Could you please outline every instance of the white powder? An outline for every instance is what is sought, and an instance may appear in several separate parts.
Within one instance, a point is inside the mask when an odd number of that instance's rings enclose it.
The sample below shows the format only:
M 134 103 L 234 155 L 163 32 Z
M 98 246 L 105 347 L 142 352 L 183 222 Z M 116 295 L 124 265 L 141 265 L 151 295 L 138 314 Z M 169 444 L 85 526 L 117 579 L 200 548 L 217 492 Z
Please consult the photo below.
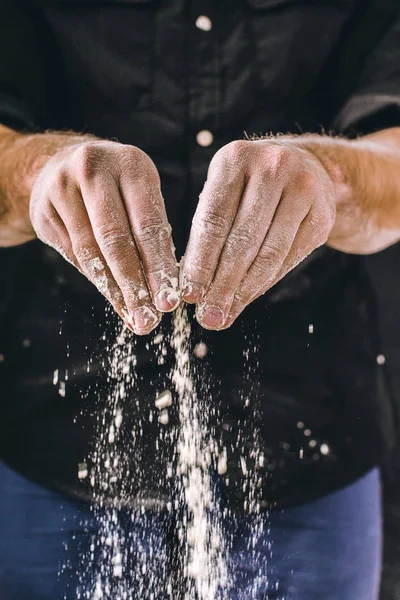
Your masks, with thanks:
M 169 422 L 169 414 L 167 410 L 166 409 L 162 411 L 158 418 L 158 422 L 163 425 L 167 425 Z
M 218 474 L 220 475 L 224 475 L 227 471 L 227 452 L 225 448 L 224 447 L 222 454 L 219 455 L 218 460 Z
M 213 492 L 208 456 L 210 457 L 216 444 L 207 440 L 207 419 L 200 418 L 200 407 L 190 369 L 190 353 L 189 348 L 190 326 L 185 308 L 181 305 L 174 314 L 174 326 L 172 344 L 176 354 L 176 360 L 172 375 L 172 379 L 179 399 L 180 432 L 178 446 L 178 469 L 181 476 L 182 497 L 185 502 L 183 521 L 180 525 L 180 530 L 184 557 L 185 575 L 194 581 L 186 592 L 185 600 L 215 600 L 227 584 L 227 567 L 224 556 L 226 552 L 222 537 L 220 515 L 211 511 Z
M 330 449 L 328 445 L 326 443 L 322 443 L 324 444 L 321 444 L 320 449 L 321 454 L 326 455 L 328 455 L 330 453 Z
M 163 280 L 160 286 L 159 294 L 166 297 L 167 301 L 172 305 L 176 305 L 180 299 L 179 287 L 179 282 L 177 277 L 171 277 L 166 273 L 162 270 L 161 275 Z
M 105 270 L 105 266 L 102 261 L 99 257 L 95 257 L 87 262 L 87 267 L 91 281 L 95 284 L 98 290 L 105 296 L 109 298 L 110 294 L 108 279 Z
M 135 452 L 139 452 L 136 441 L 141 434 L 142 421 L 140 417 L 136 420 L 130 443 L 123 437 L 124 414 L 129 411 L 133 396 L 130 392 L 135 389 L 136 382 L 134 346 L 135 338 L 125 326 L 116 334 L 116 340 L 110 350 L 109 388 L 106 392 L 107 396 L 106 406 L 100 405 L 95 414 L 97 421 L 96 440 L 90 458 L 90 469 L 86 461 L 78 464 L 78 479 L 89 480 L 93 491 L 92 511 L 96 526 L 87 556 L 82 557 L 83 568 L 79 572 L 80 583 L 76 592 L 76 600 L 133 600 L 138 597 L 146 596 L 144 590 L 150 586 L 152 590 L 162 589 L 153 574 L 145 580 L 143 571 L 149 558 L 144 551 L 140 530 L 135 524 L 136 522 L 146 529 L 146 515 L 142 515 L 139 509 L 132 510 L 131 519 L 132 526 L 122 522 L 119 508 L 127 504 L 130 491 L 129 481 L 140 476 L 132 468 L 131 459 Z M 140 559 L 137 566 L 132 566 L 131 553 L 138 553 Z M 108 493 L 110 498 L 114 498 L 115 502 L 109 503 L 105 500 Z M 161 597 L 161 593 L 154 596 Z
M 194 355 L 199 359 L 202 359 L 206 357 L 208 352 L 208 348 L 206 344 L 202 342 L 201 342 L 197 344 L 196 344 L 193 351 Z
M 157 397 L 155 402 L 155 406 L 159 409 L 168 408 L 166 407 L 172 406 L 173 401 L 172 400 L 172 395 L 170 391 L 168 390 L 163 391 L 165 392 L 160 393 Z
M 384 355 L 383 354 L 379 354 L 377 357 L 377 364 L 381 366 L 385 364 L 386 363 L 386 359 Z
M 81 479 L 85 479 L 88 475 L 87 464 L 85 463 L 79 463 L 78 466 L 78 478 Z
M 183 600 L 228 600 L 231 582 L 228 578 L 229 540 L 225 540 L 222 531 L 223 516 L 228 514 L 220 508 L 214 489 L 213 470 L 224 476 L 228 468 L 228 448 L 219 449 L 211 434 L 210 412 L 216 408 L 210 405 L 208 398 L 198 397 L 192 371 L 198 361 L 190 342 L 190 326 L 185 308 L 180 306 L 174 314 L 171 344 L 175 352 L 175 360 L 171 375 L 174 391 L 165 390 L 156 396 L 151 411 L 146 403 L 141 413 L 137 389 L 136 359 L 134 353 L 135 336 L 125 327 L 116 335 L 116 340 L 110 351 L 109 387 L 106 407 L 95 412 L 98 427 L 96 444 L 89 461 L 83 460 L 78 466 L 78 478 L 89 482 L 93 490 L 93 503 L 92 510 L 98 530 L 93 536 L 88 554 L 83 561 L 84 566 L 80 573 L 81 582 L 76 594 L 76 600 L 135 600 L 145 598 L 176 600 L 167 549 L 160 548 L 156 540 L 152 547 L 152 522 L 145 504 L 132 511 L 132 527 L 121 524 L 119 508 L 124 501 L 124 482 L 138 481 L 140 489 L 141 471 L 132 472 L 131 456 L 137 457 L 139 465 L 144 421 L 159 421 L 160 436 L 156 448 L 162 453 L 161 440 L 172 431 L 172 416 L 175 405 L 179 415 L 179 431 L 175 434 L 177 441 L 175 458 L 166 467 L 166 476 L 174 491 L 171 499 L 166 508 L 169 513 L 176 511 L 181 517 L 176 525 L 179 541 L 178 553 L 182 559 L 184 580 Z M 242 454 L 240 461 L 246 489 L 245 509 L 256 516 L 248 546 L 254 548 L 263 531 L 265 515 L 259 515 L 258 487 L 259 474 L 252 464 L 264 466 L 264 456 L 259 452 L 255 435 L 251 455 Z M 125 415 L 132 409 L 132 402 L 136 402 L 138 416 L 129 439 L 123 436 Z M 159 363 L 168 353 L 162 334 L 158 334 L 148 348 L 156 351 Z M 122 484 L 122 497 L 117 497 L 114 506 L 105 504 L 105 492 L 113 496 L 113 490 Z M 154 569 L 154 556 L 164 566 L 160 569 Z M 144 535 L 151 552 L 143 546 Z M 247 398 L 243 398 L 243 405 L 248 407 Z M 256 587 L 262 583 L 261 573 Z

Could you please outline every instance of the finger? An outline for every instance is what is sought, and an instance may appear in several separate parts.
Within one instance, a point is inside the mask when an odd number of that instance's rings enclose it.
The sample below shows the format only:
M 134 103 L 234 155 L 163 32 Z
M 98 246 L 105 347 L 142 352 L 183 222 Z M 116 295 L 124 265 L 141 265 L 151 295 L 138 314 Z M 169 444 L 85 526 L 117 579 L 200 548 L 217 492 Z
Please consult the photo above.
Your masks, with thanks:
M 328 229 L 324 226 L 325 217 L 320 215 L 316 217 L 312 208 L 299 227 L 290 249 L 281 265 L 279 269 L 272 278 L 267 280 L 262 288 L 256 291 L 251 298 L 245 289 L 249 286 L 249 282 L 244 279 L 239 288 L 236 295 L 230 311 L 229 317 L 224 325 L 224 329 L 230 327 L 248 304 L 265 293 L 275 285 L 286 275 L 298 265 L 317 248 L 325 243 L 328 235 Z
M 41 211 L 40 218 L 35 219 L 35 229 L 38 239 L 54 249 L 66 260 L 78 268 L 79 265 L 74 254 L 70 238 L 66 228 L 62 220 L 54 206 L 49 202 L 45 205 L 45 209 Z
M 65 260 L 71 264 L 83 274 L 89 278 L 80 265 L 74 253 L 73 246 L 69 235 L 65 225 L 53 204 L 49 202 L 45 210 L 41 212 L 41 215 L 38 223 L 36 223 L 35 229 L 39 239 L 57 251 Z M 112 294 L 113 298 L 108 297 L 107 300 L 111 303 L 119 294 L 120 302 L 114 305 L 114 308 L 121 318 L 125 320 L 122 311 L 124 307 L 122 295 L 115 284 L 115 293 Z
M 264 293 L 277 282 L 281 272 L 286 267 L 288 272 L 290 257 L 296 247 L 300 253 L 304 257 L 309 253 L 309 249 L 312 245 L 311 239 L 306 237 L 302 234 L 300 238 L 300 246 L 294 246 L 295 241 L 309 219 L 310 207 L 310 200 L 304 196 L 293 199 L 293 194 L 283 197 L 277 209 L 270 228 L 259 251 L 252 264 L 235 293 L 233 301 L 229 311 L 229 315 L 221 329 L 225 329 L 230 326 L 247 305 Z
M 82 195 L 93 234 L 102 255 L 105 259 L 104 263 L 91 256 L 90 268 L 103 270 L 107 266 L 123 296 L 126 308 L 126 320 L 131 319 L 136 332 L 141 334 L 148 333 L 159 323 L 161 317 L 154 307 L 150 296 L 139 255 L 132 234 L 123 202 L 116 183 L 111 174 L 105 173 L 102 178 L 98 177 L 91 181 L 87 179 L 80 182 Z
M 126 307 L 122 293 L 110 271 L 94 237 L 90 222 L 80 192 L 75 188 L 75 192 L 71 191 L 68 195 L 69 211 L 65 207 L 65 201 L 56 201 L 56 208 L 60 215 L 66 232 L 70 239 L 70 249 L 65 256 L 82 274 L 86 276 L 107 299 L 123 319 L 127 321 L 133 331 L 133 324 L 130 319 L 125 319 Z
M 176 259 L 171 230 L 168 220 L 160 187 L 160 182 L 157 170 L 148 157 L 140 153 L 139 155 L 134 153 L 128 169 L 121 169 L 120 186 L 125 205 L 127 215 L 144 270 L 148 286 L 155 304 L 159 311 L 168 312 L 175 309 L 180 301 L 178 286 L 178 265 Z
M 208 328 L 217 328 L 223 324 L 228 315 L 228 311 L 233 301 L 233 296 L 257 255 L 264 240 L 277 208 L 282 190 L 280 186 L 272 191 L 263 177 L 253 177 L 246 185 L 235 220 L 222 251 L 214 278 L 199 308 L 198 313 L 201 324 Z
M 95 239 L 91 223 L 80 192 L 74 185 L 68 184 L 68 192 L 63 195 L 55 193 L 52 198 L 53 203 L 65 226 L 70 238 L 73 256 L 79 269 L 97 288 L 109 301 L 118 313 L 127 323 L 134 332 L 141 333 L 141 328 L 137 326 L 133 316 L 126 305 L 124 297 L 108 266 L 106 261 Z
M 188 302 L 198 302 L 206 291 L 213 278 L 224 246 L 235 219 L 245 184 L 244 170 L 226 160 L 213 162 L 213 158 L 204 188 L 200 196 L 198 205 L 193 220 L 188 243 L 185 254 L 182 271 L 183 299 Z

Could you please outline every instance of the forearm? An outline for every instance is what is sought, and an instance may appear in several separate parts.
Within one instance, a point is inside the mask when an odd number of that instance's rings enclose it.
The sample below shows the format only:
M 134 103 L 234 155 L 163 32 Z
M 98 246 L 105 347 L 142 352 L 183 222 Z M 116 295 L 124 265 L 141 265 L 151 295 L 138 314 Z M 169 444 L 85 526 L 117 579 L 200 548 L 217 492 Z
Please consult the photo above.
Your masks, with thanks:
M 321 136 L 301 136 L 292 138 L 292 142 L 309 150 L 324 166 L 330 175 L 336 190 L 337 207 L 335 224 L 328 239 L 328 245 L 344 252 L 363 254 L 376 252 L 400 240 L 400 127 L 385 130 L 354 140 Z
M 35 233 L 31 225 L 29 217 L 29 203 L 32 187 L 37 175 L 45 164 L 47 160 L 63 148 L 73 146 L 94 138 L 73 133 L 47 133 L 31 135 L 20 134 L 10 129 L 0 125 L 0 247 L 14 246 L 27 242 L 35 237 Z

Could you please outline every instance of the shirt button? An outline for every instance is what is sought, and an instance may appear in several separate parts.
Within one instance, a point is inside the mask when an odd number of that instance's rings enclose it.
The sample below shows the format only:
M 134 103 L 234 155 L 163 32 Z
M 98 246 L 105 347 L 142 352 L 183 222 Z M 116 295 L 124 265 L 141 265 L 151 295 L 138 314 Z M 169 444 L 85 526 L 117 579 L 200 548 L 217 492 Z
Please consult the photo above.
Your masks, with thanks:
M 196 23 L 197 28 L 201 29 L 200 30 L 208 32 L 212 29 L 212 22 L 209 17 L 202 15 L 197 18 Z
M 203 147 L 207 147 L 211 145 L 213 143 L 214 137 L 212 133 L 210 131 L 206 130 L 201 130 L 203 131 L 198 132 L 196 136 L 196 140 L 199 145 Z

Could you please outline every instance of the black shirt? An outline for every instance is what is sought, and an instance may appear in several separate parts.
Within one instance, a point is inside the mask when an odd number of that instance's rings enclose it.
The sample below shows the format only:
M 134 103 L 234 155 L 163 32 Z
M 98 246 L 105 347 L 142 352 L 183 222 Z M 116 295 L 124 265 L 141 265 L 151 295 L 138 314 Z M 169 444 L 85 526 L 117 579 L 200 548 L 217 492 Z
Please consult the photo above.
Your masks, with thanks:
M 246 134 L 333 130 L 340 133 L 371 130 L 400 124 L 400 23 L 387 23 L 370 46 L 349 83 L 344 52 L 359 49 L 357 27 L 371 3 L 354 0 L 128 0 L 3 0 L 0 7 L 0 122 L 25 130 L 66 129 L 85 131 L 138 146 L 150 155 L 159 169 L 165 201 L 179 255 L 184 251 L 192 217 L 212 155 L 223 145 Z M 381 461 L 392 438 L 395 418 L 383 368 L 376 363 L 379 352 L 374 301 L 359 258 L 322 247 L 269 293 L 252 304 L 227 332 L 206 332 L 193 323 L 192 343 L 205 342 L 210 350 L 205 362 L 195 359 L 198 383 L 207 379 L 207 399 L 221 406 L 213 427 L 228 449 L 229 475 L 227 493 L 240 500 L 243 486 L 240 456 L 246 455 L 250 465 L 254 431 L 258 430 L 265 460 L 261 475 L 266 505 L 302 502 L 348 483 Z M 1 250 L 0 395 L 1 400 L 0 447 L 3 458 L 28 477 L 84 497 L 89 493 L 85 482 L 78 481 L 78 463 L 86 461 L 97 418 L 106 408 L 108 363 L 117 319 L 105 311 L 105 302 L 95 289 L 54 251 L 35 241 L 22 247 Z M 152 346 L 145 339 L 135 340 L 136 384 L 128 390 L 122 440 L 129 460 L 141 455 L 143 478 L 132 481 L 130 493 L 153 497 L 168 494 L 164 461 L 172 451 L 170 441 L 158 442 L 160 425 L 145 418 L 154 403 L 155 391 L 165 388 L 173 354 L 168 351 L 166 363 L 159 366 Z M 133 446 L 129 433 L 138 412 L 144 423 L 143 453 Z M 65 398 L 52 380 L 56 370 L 66 387 Z M 206 132 L 207 145 L 200 145 L 199 132 Z M 167 317 L 160 328 L 166 332 L 171 328 Z M 207 27 L 197 18 L 208 16 Z M 175 414 L 168 427 L 174 430 Z

